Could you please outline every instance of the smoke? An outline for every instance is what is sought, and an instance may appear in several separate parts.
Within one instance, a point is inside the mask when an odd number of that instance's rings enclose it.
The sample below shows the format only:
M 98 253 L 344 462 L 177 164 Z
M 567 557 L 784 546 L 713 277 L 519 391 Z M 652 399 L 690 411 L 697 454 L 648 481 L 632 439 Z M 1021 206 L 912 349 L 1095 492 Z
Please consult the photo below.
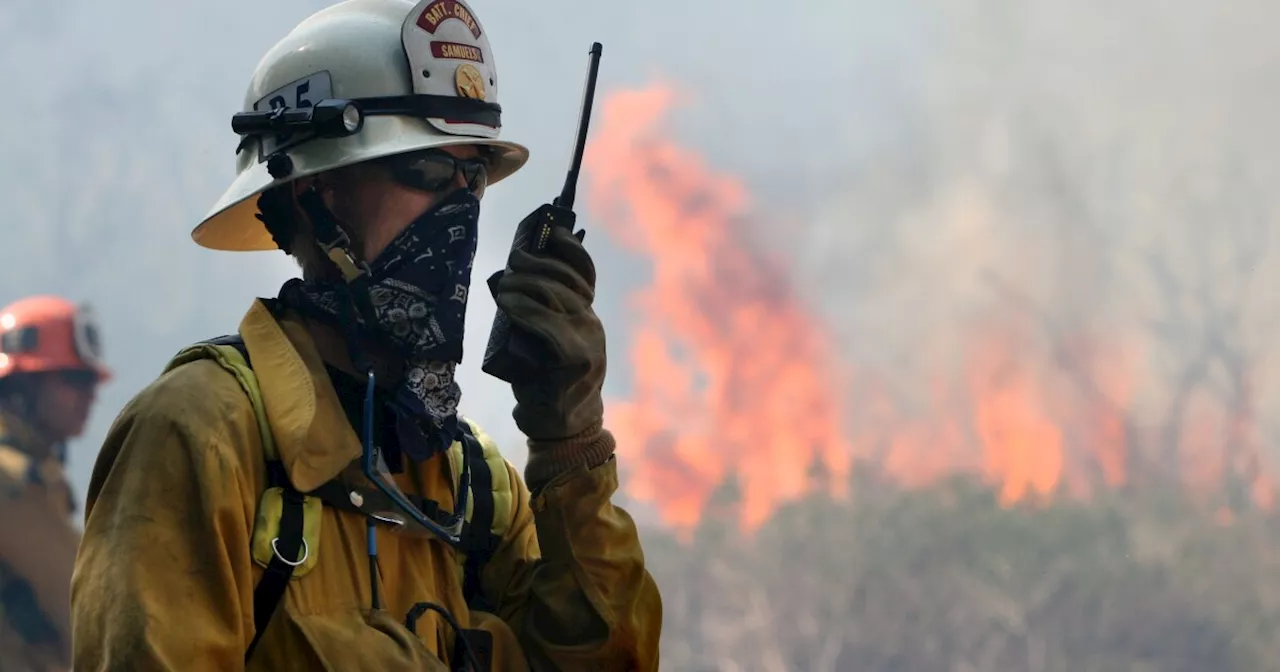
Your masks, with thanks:
M 964 349 L 964 339 L 994 312 L 1027 325 L 1020 361 L 1050 361 L 1062 380 L 1091 365 L 1086 354 L 1054 352 L 1074 336 L 1121 351 L 1127 367 L 1140 370 L 1133 410 L 1141 424 L 1161 424 L 1187 369 L 1208 358 L 1199 387 L 1215 405 L 1254 404 L 1262 430 L 1273 432 L 1278 389 L 1266 354 L 1277 314 L 1272 236 L 1276 222 L 1276 116 L 1280 94 L 1264 83 L 1276 79 L 1280 50 L 1263 27 L 1280 15 L 1278 7 L 1260 2 L 1213 6 L 1197 3 L 1015 3 L 967 1 L 934 5 L 928 59 L 887 92 L 900 105 L 882 125 L 904 141 L 891 148 L 856 154 L 839 185 L 798 220 L 809 223 L 793 248 L 796 271 L 808 285 L 829 288 L 810 295 L 841 329 L 852 355 L 911 385 L 923 382 L 910 368 L 940 371 Z M 881 124 L 873 117 L 848 122 L 872 130 Z M 855 283 L 840 282 L 851 270 Z
M 1276 94 L 1260 84 L 1275 78 L 1279 54 L 1265 27 L 1279 10 L 1260 3 L 1221 8 L 1185 3 L 1071 4 L 964 1 L 951 4 L 862 2 L 835 8 L 801 3 L 762 18 L 739 11 L 718 16 L 718 65 L 692 58 L 643 82 L 678 89 L 682 105 L 672 112 L 680 142 L 745 184 L 752 214 L 737 229 L 745 246 L 785 253 L 790 262 L 788 284 L 836 335 L 841 357 L 828 365 L 856 370 L 848 421 L 872 433 L 856 449 L 905 481 L 928 481 L 919 474 L 973 469 L 998 482 L 1007 500 L 1175 475 L 1220 490 L 1235 478 L 1265 505 L 1280 399 L 1268 346 L 1277 319 L 1272 264 L 1273 198 Z M 667 236 L 671 250 L 651 249 L 654 269 L 667 268 L 688 246 L 677 229 Z M 702 455 L 678 461 L 747 464 L 752 457 Z M 642 434 L 679 436 L 679 422 L 657 429 L 650 417 Z M 630 225 L 668 232 L 670 226 L 636 217 Z M 770 451 L 724 440 L 719 451 Z M 684 23 L 666 27 L 658 42 L 674 42 Z M 631 161 L 643 163 L 648 145 L 632 148 Z M 732 290 L 700 309 L 713 314 Z M 772 390 L 750 389 L 736 393 L 765 399 Z M 691 290 L 656 303 L 678 306 Z M 613 151 L 610 162 L 627 161 L 626 151 Z M 698 228 L 699 212 L 689 211 L 689 227 Z M 637 396 L 652 388 L 641 375 Z M 711 255 L 710 267 L 732 262 Z M 706 228 L 683 237 L 701 241 Z
M 753 224 L 742 237 L 787 255 L 792 287 L 825 318 L 850 365 L 871 371 L 925 416 L 935 378 L 963 377 L 960 363 L 977 325 L 1016 322 L 1018 358 L 1061 375 L 1052 335 L 1089 334 L 1095 349 L 1121 351 L 1074 366 L 1114 398 L 1130 394 L 1096 375 L 1104 359 L 1143 372 L 1132 398 L 1156 426 L 1172 405 L 1176 381 L 1201 350 L 1235 352 L 1247 372 L 1258 423 L 1274 434 L 1276 394 L 1267 351 L 1275 315 L 1269 232 L 1273 229 L 1279 48 L 1271 35 L 1280 7 L 1259 0 L 1102 3 L 890 0 L 684 3 L 672 0 L 593 7 L 591 14 L 566 0 L 529 3 L 477 0 L 475 5 L 503 68 L 504 135 L 534 149 L 530 167 L 488 194 L 478 269 L 499 268 L 515 221 L 560 190 L 590 41 L 605 43 L 601 92 L 665 81 L 679 89 L 685 104 L 671 113 L 677 138 L 719 171 L 740 177 L 750 195 Z M 138 0 L 107 5 L 74 0 L 60 3 L 6 2 L 0 10 L 0 78 L 11 97 L 0 113 L 6 131 L 0 195 L 8 207 L 0 231 L 0 301 L 38 292 L 58 292 L 97 303 L 117 380 L 103 390 L 91 429 L 72 451 L 73 478 L 82 489 L 102 435 L 120 408 L 182 344 L 233 330 L 252 295 L 270 295 L 294 268 L 279 254 L 220 255 L 197 249 L 186 236 L 231 178 L 234 140 L 227 127 L 259 56 L 294 24 L 326 3 L 304 0 L 263 5 L 245 0 L 199 5 Z M 598 309 L 610 330 L 610 393 L 622 397 L 633 380 L 626 364 L 635 322 L 624 297 L 648 282 L 648 260 L 620 250 L 605 234 L 586 239 L 601 268 Z M 510 392 L 469 364 L 463 370 L 467 409 L 521 462 L 520 435 L 509 422 Z M 1241 396 L 1221 357 L 1211 357 L 1199 389 L 1216 404 Z M 481 349 L 493 304 L 482 290 L 473 294 L 470 354 Z
M 1277 201 L 1270 187 L 1277 177 L 1274 116 L 1280 96 L 1260 83 L 1274 78 L 1280 53 L 1261 28 L 1278 10 L 1262 3 L 1238 3 L 1229 10 L 1192 3 L 1128 3 L 1122 8 L 1095 3 L 1004 5 L 993 3 L 951 3 L 943 52 L 921 80 L 916 108 L 905 116 L 923 121 L 911 134 L 925 140 L 905 151 L 903 179 L 921 185 L 913 194 L 863 209 L 858 187 L 825 216 L 875 211 L 877 222 L 855 214 L 853 225 L 880 232 L 890 242 L 873 250 L 893 266 L 866 289 L 881 298 L 880 310 L 824 301 L 834 318 L 865 350 L 927 352 L 931 343 L 936 357 L 914 359 L 932 368 L 953 357 L 974 322 L 995 311 L 1032 326 L 1017 358 L 1024 367 L 1040 366 L 1039 377 L 1124 408 L 1132 435 L 1151 458 L 1210 451 L 1235 461 L 1233 443 L 1274 444 L 1278 393 L 1268 344 L 1277 319 L 1273 240 Z M 829 277 L 851 261 L 811 252 L 796 265 Z M 885 302 L 899 283 L 910 293 L 901 318 L 887 320 Z M 1258 465 L 1191 465 L 1194 471 L 1258 469 Z M 844 247 L 828 240 L 825 250 Z
M 864 104 L 832 127 L 830 143 L 808 142 L 752 164 L 774 167 L 773 180 L 760 169 L 743 172 L 755 184 L 778 180 L 790 159 L 807 154 L 822 157 L 806 175 L 825 192 L 798 203 L 778 188 L 755 190 L 777 218 L 757 236 L 791 250 L 796 277 L 841 332 L 850 356 L 912 386 L 923 382 L 911 369 L 938 372 L 957 359 L 966 336 L 993 311 L 1020 318 L 1032 328 L 1024 348 L 1052 349 L 1054 338 L 1085 333 L 1124 349 L 1143 373 L 1137 401 L 1149 423 L 1171 402 L 1175 380 L 1205 348 L 1241 358 L 1264 422 L 1272 424 L 1278 400 L 1267 345 L 1277 320 L 1274 254 L 1277 117 L 1280 50 L 1265 27 L 1280 16 L 1276 5 L 1254 1 L 1210 6 L 1203 3 L 1019 3 L 967 0 L 947 3 L 894 3 L 902 14 L 917 17 L 912 30 L 878 46 L 848 41 L 854 62 L 895 62 L 892 78 L 859 80 L 861 97 L 883 101 L 879 109 Z M 1205 392 L 1219 403 L 1228 403 L 1233 374 L 1222 361 L 1207 366 Z M 1086 365 L 1062 360 L 1058 368 Z

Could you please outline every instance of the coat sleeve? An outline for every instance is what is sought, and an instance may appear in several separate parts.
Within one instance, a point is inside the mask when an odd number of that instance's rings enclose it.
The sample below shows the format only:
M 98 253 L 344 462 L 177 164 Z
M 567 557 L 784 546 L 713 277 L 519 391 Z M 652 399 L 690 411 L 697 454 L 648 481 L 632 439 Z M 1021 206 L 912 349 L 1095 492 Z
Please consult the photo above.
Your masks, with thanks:
M 657 670 L 662 608 L 658 587 L 646 569 L 636 524 L 626 512 L 610 503 L 618 484 L 615 459 L 593 469 L 579 468 L 554 479 L 534 500 L 513 467 L 507 464 L 512 482 L 517 484 L 512 527 L 484 571 L 485 592 L 498 606 L 499 615 L 514 629 L 532 670 Z
M 200 361 L 173 371 L 135 398 L 122 412 L 110 430 L 94 469 L 87 496 L 85 528 L 73 575 L 71 597 L 75 669 L 134 672 L 180 670 L 187 672 L 243 670 L 243 656 L 252 628 L 252 563 L 249 549 L 255 488 L 233 447 L 255 445 L 256 430 L 243 418 L 245 411 L 212 385 L 184 385 L 168 379 L 205 364 Z

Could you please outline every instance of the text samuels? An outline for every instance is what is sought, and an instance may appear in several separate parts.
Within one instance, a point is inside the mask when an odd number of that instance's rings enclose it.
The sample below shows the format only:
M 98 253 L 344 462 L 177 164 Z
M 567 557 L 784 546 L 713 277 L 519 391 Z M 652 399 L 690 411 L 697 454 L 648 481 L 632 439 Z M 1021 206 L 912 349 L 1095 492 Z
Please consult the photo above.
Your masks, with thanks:
M 439 41 L 431 41 L 430 48 L 433 56 L 437 58 L 463 60 L 467 60 L 484 64 L 483 51 L 477 47 L 453 42 Z

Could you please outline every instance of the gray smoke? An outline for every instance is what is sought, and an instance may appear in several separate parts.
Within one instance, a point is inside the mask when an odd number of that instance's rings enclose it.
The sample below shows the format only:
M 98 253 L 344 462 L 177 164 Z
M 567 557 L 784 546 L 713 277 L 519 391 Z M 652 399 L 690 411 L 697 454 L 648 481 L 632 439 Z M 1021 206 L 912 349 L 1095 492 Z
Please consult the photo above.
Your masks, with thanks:
M 515 222 L 560 190 L 590 41 L 605 43 L 602 91 L 665 79 L 695 94 L 674 118 L 677 137 L 747 183 L 756 198 L 759 226 L 742 235 L 788 252 L 796 283 L 837 332 L 851 362 L 900 380 L 906 394 L 954 360 L 975 317 L 993 309 L 1018 312 L 998 286 L 1016 287 L 1046 322 L 1139 338 L 1152 369 L 1147 401 L 1157 407 L 1168 379 L 1214 330 L 1249 362 L 1260 408 L 1275 410 L 1276 394 L 1266 354 L 1276 311 L 1269 233 L 1274 230 L 1279 47 L 1273 35 L 1280 6 L 1258 0 L 1102 3 L 888 0 L 776 3 L 752 2 L 536 3 L 476 0 L 474 7 L 494 43 L 503 73 L 504 136 L 532 146 L 530 166 L 486 197 L 465 371 L 463 409 L 487 427 L 519 464 L 523 445 L 508 416 L 512 401 L 506 387 L 479 372 L 477 362 L 493 311 L 481 278 L 500 266 Z M 294 268 L 280 253 L 234 255 L 200 250 L 187 235 L 232 177 L 234 138 L 228 126 L 259 56 L 294 24 L 325 3 L 300 1 L 185 4 L 152 0 L 43 3 L 21 0 L 0 5 L 0 76 L 10 96 L 0 113 L 6 136 L 0 195 L 9 206 L 0 247 L 0 301 L 48 291 L 94 302 L 103 318 L 108 355 L 119 376 L 104 389 L 88 435 L 73 447 L 72 474 L 83 489 L 100 439 L 121 405 L 156 375 L 168 356 L 190 341 L 233 331 L 253 295 L 271 295 Z M 611 330 L 611 392 L 626 393 L 627 293 L 645 281 L 645 265 L 596 234 L 587 241 L 601 264 L 600 310 Z

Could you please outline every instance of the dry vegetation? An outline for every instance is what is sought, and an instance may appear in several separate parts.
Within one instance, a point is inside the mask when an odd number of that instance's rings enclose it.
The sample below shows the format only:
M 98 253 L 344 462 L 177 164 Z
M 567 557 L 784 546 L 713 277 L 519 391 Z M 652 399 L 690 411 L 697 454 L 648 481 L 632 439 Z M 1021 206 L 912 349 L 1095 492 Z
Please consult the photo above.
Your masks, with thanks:
M 654 530 L 646 538 L 648 560 L 663 589 L 665 604 L 663 667 L 681 671 L 764 670 L 892 672 L 1149 672 L 1254 671 L 1278 669 L 1275 630 L 1280 618 L 1280 545 L 1275 517 L 1249 512 L 1226 525 L 1223 515 L 1171 488 L 1115 494 L 1092 501 L 1008 508 L 999 505 L 991 489 L 958 478 L 925 490 L 907 491 L 882 485 L 863 474 L 847 502 L 816 495 L 780 510 L 753 536 L 735 532 L 732 483 L 719 490 L 716 505 L 687 544 Z

